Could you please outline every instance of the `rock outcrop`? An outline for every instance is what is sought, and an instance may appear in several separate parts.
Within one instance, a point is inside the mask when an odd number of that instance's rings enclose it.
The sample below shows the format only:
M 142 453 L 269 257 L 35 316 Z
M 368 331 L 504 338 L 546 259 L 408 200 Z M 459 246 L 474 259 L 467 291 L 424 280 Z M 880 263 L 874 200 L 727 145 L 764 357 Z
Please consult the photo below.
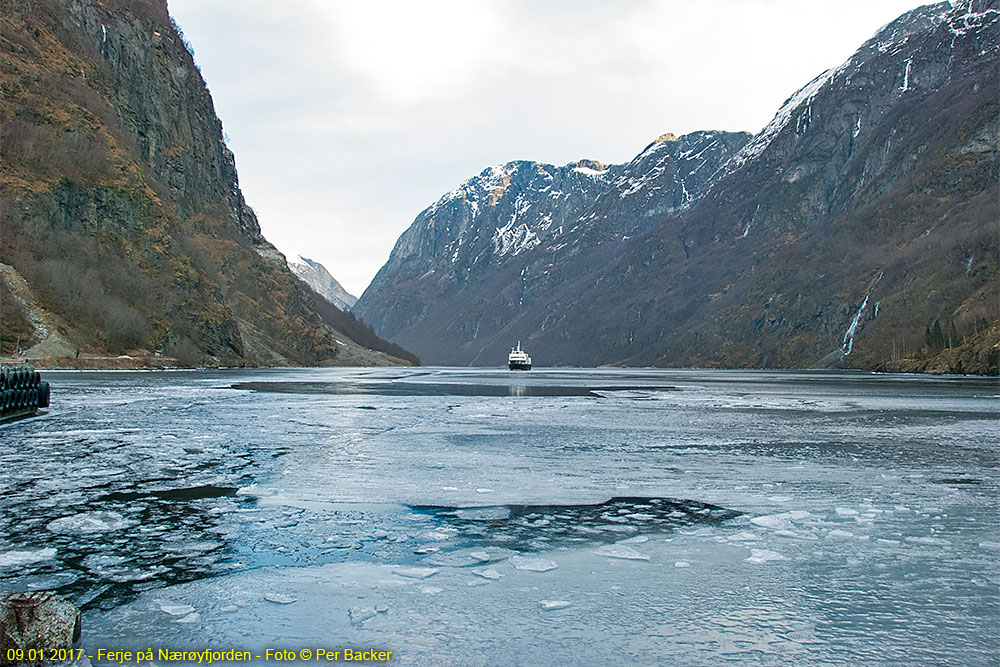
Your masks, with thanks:
M 0 602 L 0 667 L 46 667 L 53 664 L 69 665 L 78 663 L 72 650 L 75 643 L 79 641 L 81 633 L 81 622 L 80 611 L 75 605 L 48 591 L 26 591 L 6 594 Z
M 0 123 L 3 127 L 3 160 L 0 166 L 1 225 L 0 262 L 13 268 L 26 287 L 18 295 L 5 270 L 0 292 L 5 307 L 1 354 L 30 349 L 55 334 L 79 356 L 173 357 L 185 365 L 327 364 L 394 363 L 390 356 L 365 349 L 337 330 L 314 304 L 314 296 L 287 268 L 284 257 L 261 235 L 258 221 L 240 191 L 233 153 L 228 149 L 211 97 L 182 35 L 169 17 L 164 0 L 4 0 L 0 36 Z M 60 323 L 56 332 L 32 325 L 40 319 Z

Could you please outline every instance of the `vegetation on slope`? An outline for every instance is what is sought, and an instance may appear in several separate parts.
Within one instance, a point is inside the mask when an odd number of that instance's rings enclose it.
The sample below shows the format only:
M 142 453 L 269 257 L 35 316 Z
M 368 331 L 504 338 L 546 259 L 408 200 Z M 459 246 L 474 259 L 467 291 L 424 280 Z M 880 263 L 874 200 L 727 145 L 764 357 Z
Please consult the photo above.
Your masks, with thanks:
M 351 335 L 336 331 L 335 314 L 317 309 L 312 294 L 302 288 L 279 253 L 262 237 L 254 214 L 240 193 L 233 155 L 228 149 L 208 91 L 187 45 L 168 16 L 165 2 L 129 0 L 37 0 L 5 0 L 0 17 L 0 121 L 3 159 L 0 163 L 0 262 L 13 267 L 25 279 L 39 307 L 58 315 L 75 354 L 171 355 L 188 364 L 318 364 L 358 362 L 335 341 Z M 1 353 L 14 353 L 29 316 L 3 285 Z

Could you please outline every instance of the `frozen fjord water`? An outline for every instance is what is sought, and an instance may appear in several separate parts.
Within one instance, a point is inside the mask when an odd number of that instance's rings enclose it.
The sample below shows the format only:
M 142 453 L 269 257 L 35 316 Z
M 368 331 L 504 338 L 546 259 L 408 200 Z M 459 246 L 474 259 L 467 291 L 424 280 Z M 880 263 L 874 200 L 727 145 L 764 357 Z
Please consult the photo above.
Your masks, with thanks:
M 52 587 L 85 604 L 85 642 L 172 645 L 377 645 L 394 649 L 401 662 L 606 662 L 831 661 L 900 662 L 953 660 L 982 665 L 993 655 L 998 618 L 997 389 L 996 381 L 830 373 L 578 370 L 513 373 L 492 370 L 308 369 L 188 373 L 52 373 L 60 401 L 48 416 L 0 428 L 0 588 Z M 162 609 L 194 609 L 178 617 Z

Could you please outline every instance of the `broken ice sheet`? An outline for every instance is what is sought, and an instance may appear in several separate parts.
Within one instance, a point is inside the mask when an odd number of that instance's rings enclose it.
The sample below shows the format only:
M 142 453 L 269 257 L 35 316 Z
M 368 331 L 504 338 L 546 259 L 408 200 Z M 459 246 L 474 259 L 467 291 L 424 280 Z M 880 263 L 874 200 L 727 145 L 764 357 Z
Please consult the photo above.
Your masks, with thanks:
M 365 607 L 351 607 L 347 612 L 352 623 L 359 624 L 376 616 L 377 612 L 375 608 Z
M 93 512 L 86 512 L 53 520 L 46 525 L 47 529 L 55 533 L 74 534 L 80 534 L 116 531 L 133 526 L 137 522 L 125 518 L 119 513 L 107 511 L 97 511 Z
M 781 554 L 770 550 L 760 549 L 751 549 L 751 556 L 743 560 L 750 563 L 761 564 L 770 561 L 783 560 L 787 560 L 787 558 Z
M 650 556 L 642 553 L 627 545 L 618 544 L 612 545 L 604 545 L 593 552 L 603 557 L 631 560 L 637 560 L 650 561 Z
M 264 599 L 271 602 L 279 604 L 290 604 L 296 602 L 298 598 L 291 597 L 283 594 L 270 592 L 263 595 Z
M 0 568 L 4 567 L 21 566 L 53 559 L 58 551 L 54 548 L 44 548 L 36 551 L 8 551 L 0 554 Z
M 394 574 L 407 578 L 416 579 L 425 579 L 439 572 L 439 570 L 435 568 L 425 568 L 415 567 L 413 568 L 401 568 L 394 570 Z
M 548 610 L 562 609 L 571 606 L 571 602 L 563 600 L 540 600 L 539 603 L 543 609 Z
M 755 534 L 747 531 L 742 531 L 735 534 L 727 537 L 728 541 L 759 541 L 761 538 Z
M 765 515 L 751 518 L 750 522 L 758 526 L 768 528 L 775 530 L 783 530 L 787 531 L 792 530 L 794 522 L 810 517 L 811 513 L 807 511 L 795 510 L 793 511 L 770 515 Z
M 508 559 L 514 569 L 539 572 L 544 572 L 555 569 L 559 566 L 554 562 L 545 558 L 537 557 L 512 556 Z
M 481 570 L 472 570 L 473 574 L 475 574 L 479 576 L 487 579 L 496 580 L 501 578 L 505 576 L 494 568 L 486 568 Z
M 663 498 L 616 497 L 601 503 L 573 505 L 504 505 L 467 507 L 427 506 L 410 506 L 413 510 L 432 516 L 445 524 L 421 535 L 429 541 L 462 540 L 493 545 L 505 544 L 523 551 L 543 550 L 577 542 L 583 539 L 609 543 L 637 533 L 662 532 L 688 526 L 715 524 L 738 516 L 739 512 L 704 503 Z M 639 535 L 638 543 L 647 535 Z
M 184 616 L 194 612 L 194 607 L 189 605 L 183 605 L 164 602 L 159 605 L 160 610 L 173 616 Z

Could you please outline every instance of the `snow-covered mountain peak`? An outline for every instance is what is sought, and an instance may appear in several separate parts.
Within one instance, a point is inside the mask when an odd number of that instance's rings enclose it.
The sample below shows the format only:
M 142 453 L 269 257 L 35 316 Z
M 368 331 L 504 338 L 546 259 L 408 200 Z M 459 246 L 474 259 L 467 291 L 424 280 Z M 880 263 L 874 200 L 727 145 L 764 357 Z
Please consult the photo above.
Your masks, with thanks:
M 565 165 L 571 168 L 576 173 L 591 177 L 597 177 L 604 176 L 608 174 L 612 165 L 607 165 L 593 160 L 586 159 Z
M 785 101 L 774 117 L 763 130 L 753 137 L 730 161 L 726 167 L 726 172 L 731 172 L 758 157 L 782 130 L 787 126 L 793 115 L 800 107 L 808 106 L 822 87 L 830 81 L 835 73 L 833 68 L 822 73 L 800 89 Z
M 328 301 L 342 310 L 348 310 L 356 303 L 357 298 L 345 290 L 322 263 L 299 255 L 296 261 L 287 261 L 288 268 Z
M 881 28 L 846 61 L 838 67 L 825 71 L 797 91 L 784 102 L 770 122 L 725 166 L 724 173 L 730 174 L 760 157 L 794 120 L 795 137 L 805 134 L 813 120 L 812 107 L 814 99 L 828 90 L 869 86 L 887 70 L 898 78 L 894 89 L 900 94 L 938 84 L 947 73 L 942 74 L 942 61 L 949 68 L 960 60 L 951 55 L 942 60 L 941 53 L 922 39 L 947 26 L 949 33 L 942 34 L 939 48 L 954 52 L 958 38 L 978 38 L 980 47 L 962 58 L 982 56 L 998 49 L 994 26 L 1000 18 L 997 0 L 963 0 L 959 2 L 943 2 L 919 7 L 902 15 Z M 858 114 L 853 132 L 856 138 L 861 129 L 862 114 Z

